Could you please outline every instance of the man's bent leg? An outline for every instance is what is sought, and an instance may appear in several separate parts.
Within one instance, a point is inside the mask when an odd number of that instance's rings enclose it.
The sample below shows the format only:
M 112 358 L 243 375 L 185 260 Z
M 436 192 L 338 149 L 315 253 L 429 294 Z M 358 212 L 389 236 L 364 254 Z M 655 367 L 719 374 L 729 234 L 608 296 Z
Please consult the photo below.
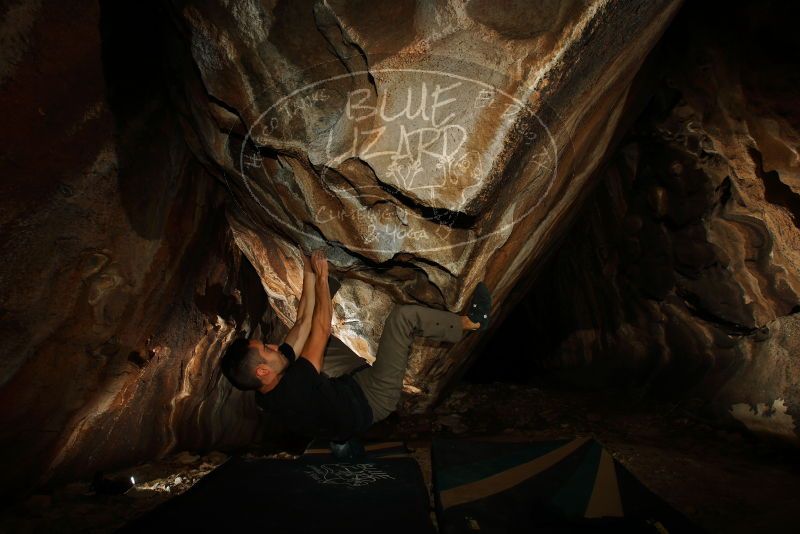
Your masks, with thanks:
M 325 356 L 323 362 L 322 371 L 331 378 L 347 374 L 366 364 L 366 361 L 355 353 L 340 340 L 332 335 L 326 348 Z
M 460 316 L 453 313 L 417 305 L 400 305 L 394 307 L 386 321 L 374 363 L 371 367 L 358 372 L 352 376 L 361 387 L 372 409 L 374 422 L 381 420 L 394 411 L 400 398 L 403 378 L 406 370 L 408 358 L 413 340 L 417 335 L 437 341 L 445 341 L 454 343 L 460 340 L 463 334 L 463 330 Z

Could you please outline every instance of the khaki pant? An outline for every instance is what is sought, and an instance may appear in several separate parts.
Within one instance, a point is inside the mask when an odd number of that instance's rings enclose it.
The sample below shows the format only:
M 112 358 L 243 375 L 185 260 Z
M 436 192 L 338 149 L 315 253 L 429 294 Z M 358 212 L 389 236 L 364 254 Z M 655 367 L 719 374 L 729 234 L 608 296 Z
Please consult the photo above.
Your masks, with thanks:
M 415 336 L 421 336 L 436 341 L 457 342 L 462 338 L 463 332 L 460 317 L 453 313 L 417 305 L 398 305 L 393 308 L 385 323 L 374 364 L 359 370 L 364 364 L 364 360 L 356 355 L 340 341 L 333 336 L 327 349 L 322 371 L 332 377 L 355 371 L 353 377 L 362 389 L 373 411 L 373 422 L 380 421 L 394 411 L 401 396 L 402 386 L 411 346 Z

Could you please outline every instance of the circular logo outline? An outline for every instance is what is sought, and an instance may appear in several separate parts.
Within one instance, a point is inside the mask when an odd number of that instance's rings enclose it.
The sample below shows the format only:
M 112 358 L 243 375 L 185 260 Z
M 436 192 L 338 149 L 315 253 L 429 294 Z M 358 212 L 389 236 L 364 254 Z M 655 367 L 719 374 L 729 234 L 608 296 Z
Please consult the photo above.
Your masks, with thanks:
M 474 84 L 499 94 L 520 106 L 519 111 L 526 110 L 536 120 L 547 135 L 550 147 L 553 151 L 553 167 L 544 191 L 535 202 L 521 215 L 491 231 L 457 243 L 433 247 L 418 248 L 407 252 L 420 254 L 447 250 L 480 242 L 493 236 L 506 232 L 527 217 L 547 199 L 556 181 L 559 165 L 558 146 L 554 136 L 539 115 L 532 111 L 529 104 L 501 89 L 484 81 L 445 71 L 414 68 L 373 68 L 364 70 L 352 71 L 324 78 L 304 85 L 279 99 L 262 112 L 248 129 L 239 151 L 238 172 L 249 194 L 271 219 L 293 232 L 298 232 L 315 241 L 323 241 L 330 245 L 325 237 L 308 232 L 275 214 L 257 197 L 252 188 L 245 170 L 245 152 L 249 143 L 260 148 L 268 146 L 257 142 L 253 132 L 271 112 L 283 103 L 297 95 L 324 84 L 343 79 L 352 79 L 358 76 L 371 76 L 378 73 L 412 73 L 442 76 Z M 357 245 L 343 244 L 347 250 L 358 252 L 371 252 L 397 254 L 397 250 L 384 250 L 377 247 L 365 247 Z M 413 213 L 421 219 L 431 221 L 415 212 Z M 263 159 L 261 165 L 263 171 L 269 176 L 263 165 Z M 229 138 L 233 128 L 229 128 Z M 488 67 L 480 67 L 492 71 Z

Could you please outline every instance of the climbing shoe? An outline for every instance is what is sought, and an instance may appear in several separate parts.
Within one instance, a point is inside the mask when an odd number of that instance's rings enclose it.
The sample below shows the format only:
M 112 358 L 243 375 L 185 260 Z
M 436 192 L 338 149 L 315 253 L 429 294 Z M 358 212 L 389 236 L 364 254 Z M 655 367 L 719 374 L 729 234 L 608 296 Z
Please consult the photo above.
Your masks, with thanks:
M 491 294 L 488 288 L 483 282 L 479 282 L 474 292 L 467 311 L 467 315 L 472 322 L 481 324 L 478 331 L 485 331 L 489 324 L 492 302 Z

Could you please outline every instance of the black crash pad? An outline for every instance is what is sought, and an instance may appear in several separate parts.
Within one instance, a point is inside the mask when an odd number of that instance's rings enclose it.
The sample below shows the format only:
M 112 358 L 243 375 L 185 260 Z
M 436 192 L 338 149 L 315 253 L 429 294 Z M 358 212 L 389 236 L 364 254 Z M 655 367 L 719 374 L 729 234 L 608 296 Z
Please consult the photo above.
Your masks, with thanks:
M 368 457 L 354 461 L 338 462 L 329 457 L 308 455 L 295 460 L 260 459 L 252 460 L 234 457 L 205 477 L 183 494 L 170 500 L 126 526 L 121 532 L 151 532 L 177 528 L 182 532 L 235 532 L 243 530 L 276 533 L 334 532 L 339 533 L 435 533 L 431 522 L 429 498 L 418 464 L 411 458 L 382 458 Z

